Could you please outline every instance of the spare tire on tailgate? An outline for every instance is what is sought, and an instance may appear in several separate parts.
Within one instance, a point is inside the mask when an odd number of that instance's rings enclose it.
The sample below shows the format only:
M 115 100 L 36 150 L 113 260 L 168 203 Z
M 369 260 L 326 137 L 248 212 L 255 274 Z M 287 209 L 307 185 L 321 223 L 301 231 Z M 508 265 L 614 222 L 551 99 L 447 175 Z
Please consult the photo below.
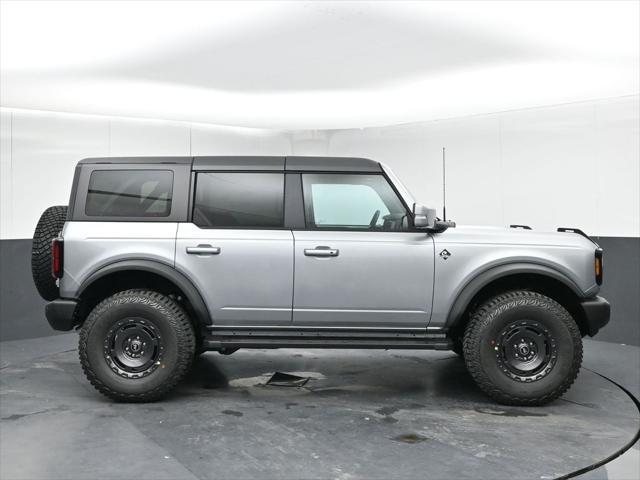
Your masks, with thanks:
M 37 289 L 42 298 L 49 301 L 58 298 L 59 292 L 55 279 L 52 274 L 52 268 L 51 241 L 60 234 L 66 220 L 67 212 L 67 206 L 54 206 L 46 209 L 41 216 L 36 227 L 33 238 L 31 259 L 32 275 Z

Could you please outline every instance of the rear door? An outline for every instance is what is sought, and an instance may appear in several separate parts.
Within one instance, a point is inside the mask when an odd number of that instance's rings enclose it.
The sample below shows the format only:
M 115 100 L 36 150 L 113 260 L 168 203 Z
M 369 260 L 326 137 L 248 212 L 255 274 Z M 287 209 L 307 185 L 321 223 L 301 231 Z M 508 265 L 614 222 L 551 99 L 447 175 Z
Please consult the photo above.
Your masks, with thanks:
M 195 173 L 192 222 L 179 224 L 176 247 L 176 268 L 191 278 L 205 299 L 214 323 L 220 325 L 274 325 L 291 324 L 293 283 L 293 233 L 284 227 L 284 172 L 216 171 L 200 171 Z
M 432 237 L 426 233 L 411 230 L 408 210 L 383 174 L 329 173 L 301 173 L 306 221 L 306 229 L 294 231 L 295 247 L 294 324 L 333 327 L 427 327 L 431 313 L 434 267 L 434 245 Z

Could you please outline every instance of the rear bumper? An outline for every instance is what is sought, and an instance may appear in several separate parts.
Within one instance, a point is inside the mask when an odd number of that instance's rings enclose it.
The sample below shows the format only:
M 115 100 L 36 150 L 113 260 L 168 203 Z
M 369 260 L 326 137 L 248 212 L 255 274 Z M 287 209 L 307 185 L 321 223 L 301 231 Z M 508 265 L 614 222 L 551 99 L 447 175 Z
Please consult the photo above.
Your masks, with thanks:
M 593 336 L 597 334 L 599 330 L 609 322 L 610 318 L 610 305 L 608 301 L 602 297 L 598 296 L 582 301 L 580 304 L 583 311 L 586 322 L 587 332 L 588 335 Z
M 74 313 L 78 302 L 74 300 L 64 299 L 57 299 L 45 305 L 45 315 L 49 323 L 54 330 L 64 331 L 68 331 L 73 328 L 75 323 L 74 318 Z

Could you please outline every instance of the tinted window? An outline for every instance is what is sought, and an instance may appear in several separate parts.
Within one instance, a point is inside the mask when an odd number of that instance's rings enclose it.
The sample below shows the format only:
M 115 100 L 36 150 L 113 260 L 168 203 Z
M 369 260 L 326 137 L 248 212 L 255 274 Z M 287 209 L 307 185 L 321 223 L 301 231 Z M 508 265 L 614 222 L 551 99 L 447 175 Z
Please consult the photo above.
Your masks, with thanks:
M 337 228 L 342 229 L 396 231 L 406 229 L 407 223 L 406 210 L 396 194 L 382 175 L 324 174 L 303 174 L 303 184 L 306 220 L 308 228 L 326 229 Z
M 195 224 L 202 227 L 269 228 L 279 228 L 283 226 L 284 174 L 280 173 L 198 173 L 196 181 L 196 190 L 193 214 L 193 220 Z
M 173 172 L 164 170 L 97 170 L 92 172 L 89 182 L 85 211 L 87 216 L 141 217 L 165 217 L 170 214 L 171 208 L 173 181 Z

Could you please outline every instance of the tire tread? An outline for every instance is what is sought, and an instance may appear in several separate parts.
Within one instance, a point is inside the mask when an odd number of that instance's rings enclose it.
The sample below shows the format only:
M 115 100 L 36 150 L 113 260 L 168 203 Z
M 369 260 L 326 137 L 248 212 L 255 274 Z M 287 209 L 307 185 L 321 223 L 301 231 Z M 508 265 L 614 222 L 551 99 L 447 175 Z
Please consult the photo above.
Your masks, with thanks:
M 133 289 L 116 293 L 99 303 L 89 315 L 79 331 L 79 355 L 82 368 L 91 385 L 104 395 L 114 400 L 137 403 L 157 401 L 162 398 L 177 385 L 188 371 L 193 361 L 196 341 L 193 327 L 186 313 L 179 304 L 169 297 L 155 291 L 139 289 Z M 142 393 L 125 393 L 116 391 L 103 383 L 98 377 L 91 366 L 88 356 L 88 341 L 91 330 L 95 324 L 105 312 L 117 303 L 125 303 L 131 301 L 147 303 L 161 310 L 176 333 L 178 344 L 178 354 L 177 363 L 171 377 L 156 388 Z
M 53 277 L 51 271 L 51 242 L 60 232 L 64 225 L 67 215 L 68 206 L 53 206 L 46 209 L 41 216 L 35 229 L 32 243 L 31 262 L 32 275 L 36 288 L 43 299 L 51 301 L 59 297 L 59 290 Z
M 518 290 L 497 295 L 480 306 L 473 314 L 469 323 L 466 328 L 463 340 L 463 348 L 466 365 L 470 374 L 479 387 L 489 396 L 500 403 L 508 405 L 527 406 L 536 406 L 548 403 L 556 399 L 565 393 L 575 381 L 579 372 L 583 357 L 583 351 L 580 331 L 577 325 L 569 313 L 556 301 L 546 296 L 536 292 L 525 290 Z M 550 392 L 543 395 L 532 397 L 523 397 L 506 392 L 490 381 L 481 364 L 479 352 L 480 348 L 480 339 L 484 330 L 488 327 L 493 318 L 491 314 L 498 305 L 506 301 L 523 298 L 539 300 L 538 305 L 548 310 L 553 311 L 553 315 L 565 324 L 569 331 L 574 344 L 574 356 L 569 374 Z

